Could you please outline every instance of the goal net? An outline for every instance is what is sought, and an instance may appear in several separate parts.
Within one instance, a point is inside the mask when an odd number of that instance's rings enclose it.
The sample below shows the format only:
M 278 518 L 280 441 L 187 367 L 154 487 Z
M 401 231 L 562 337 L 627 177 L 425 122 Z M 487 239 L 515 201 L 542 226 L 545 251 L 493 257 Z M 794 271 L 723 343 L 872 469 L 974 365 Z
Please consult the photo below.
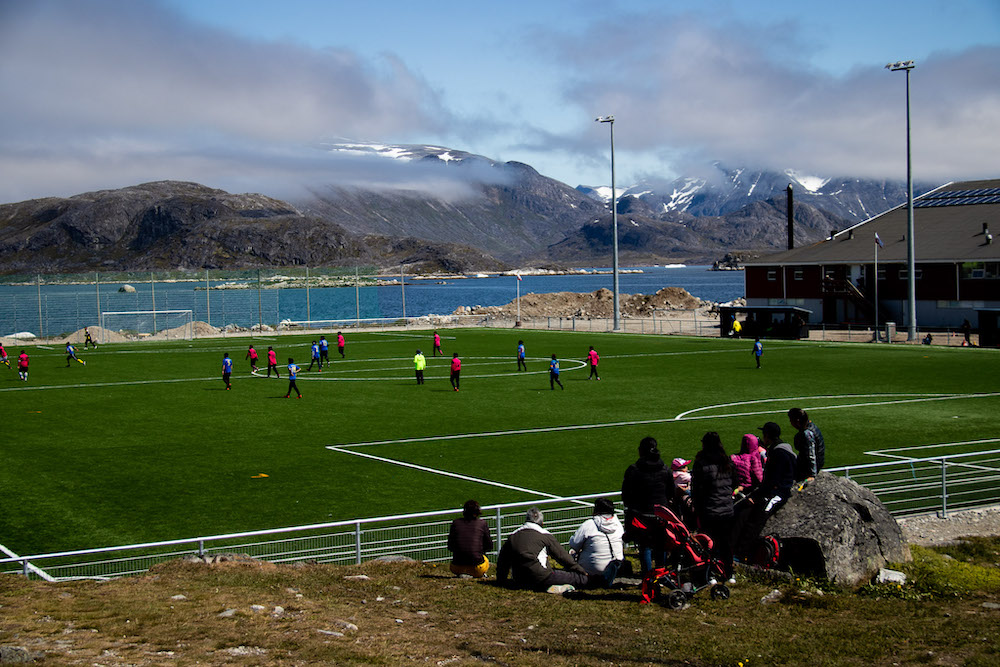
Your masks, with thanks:
M 101 332 L 114 332 L 133 340 L 152 338 L 159 339 L 181 339 L 190 340 L 194 338 L 193 310 L 150 310 L 146 311 L 110 311 L 101 313 Z

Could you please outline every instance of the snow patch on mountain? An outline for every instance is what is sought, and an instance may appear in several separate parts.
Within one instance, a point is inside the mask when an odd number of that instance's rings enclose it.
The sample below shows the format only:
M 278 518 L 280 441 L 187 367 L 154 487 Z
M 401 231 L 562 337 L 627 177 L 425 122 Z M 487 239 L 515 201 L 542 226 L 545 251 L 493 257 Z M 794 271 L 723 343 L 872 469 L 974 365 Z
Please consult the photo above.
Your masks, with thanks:
M 787 169 L 784 173 L 793 180 L 801 185 L 806 190 L 814 194 L 818 193 L 830 180 L 829 178 L 825 179 L 819 177 L 802 174 L 791 169 Z

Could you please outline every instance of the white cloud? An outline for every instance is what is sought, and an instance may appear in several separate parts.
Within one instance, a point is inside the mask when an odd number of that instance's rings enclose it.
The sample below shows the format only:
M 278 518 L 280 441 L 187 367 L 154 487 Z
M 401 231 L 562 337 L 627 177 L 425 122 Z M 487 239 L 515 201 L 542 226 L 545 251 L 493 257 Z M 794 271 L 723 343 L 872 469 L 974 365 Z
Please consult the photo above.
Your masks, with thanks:
M 691 17 L 658 21 L 623 17 L 617 27 L 597 26 L 587 35 L 562 42 L 561 55 L 580 74 L 564 91 L 572 103 L 589 105 L 593 112 L 616 114 L 616 148 L 641 158 L 665 151 L 675 166 L 681 155 L 694 162 L 716 159 L 732 165 L 749 165 L 778 169 L 792 167 L 816 174 L 905 178 L 905 76 L 882 69 L 883 62 L 836 77 L 801 64 L 808 61 L 807 47 L 795 42 L 793 24 L 764 32 L 737 25 L 714 26 Z M 1000 89 L 1000 48 L 982 47 L 959 53 L 934 53 L 912 71 L 912 134 L 915 177 L 938 180 L 997 176 L 995 156 L 1000 152 Z M 601 42 L 603 48 L 580 48 Z
M 434 89 L 392 55 L 371 63 L 346 50 L 309 48 L 291 43 L 254 41 L 196 25 L 154 3 L 106 0 L 64 2 L 41 0 L 25 3 L 5 3 L 0 11 L 0 171 L 0 201 L 44 194 L 74 194 L 80 186 L 113 187 L 134 183 L 140 178 L 204 178 L 213 186 L 212 169 L 240 169 L 235 155 L 265 163 L 275 151 L 290 151 L 333 135 L 399 141 L 438 130 L 449 118 Z

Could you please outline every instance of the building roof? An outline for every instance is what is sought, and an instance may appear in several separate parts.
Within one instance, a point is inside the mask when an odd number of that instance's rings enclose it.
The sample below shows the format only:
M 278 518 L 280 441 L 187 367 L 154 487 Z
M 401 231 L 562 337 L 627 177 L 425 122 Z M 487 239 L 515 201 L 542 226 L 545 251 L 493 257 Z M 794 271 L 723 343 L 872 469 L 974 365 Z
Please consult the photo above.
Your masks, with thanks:
M 915 259 L 917 263 L 1000 261 L 1000 179 L 949 183 L 914 199 Z M 876 233 L 884 245 L 878 249 L 879 262 L 905 263 L 907 258 L 907 207 L 906 203 L 840 232 L 821 242 L 768 255 L 745 262 L 750 265 L 776 265 L 860 264 L 873 262 Z M 983 224 L 988 226 L 990 234 L 998 238 L 988 244 Z

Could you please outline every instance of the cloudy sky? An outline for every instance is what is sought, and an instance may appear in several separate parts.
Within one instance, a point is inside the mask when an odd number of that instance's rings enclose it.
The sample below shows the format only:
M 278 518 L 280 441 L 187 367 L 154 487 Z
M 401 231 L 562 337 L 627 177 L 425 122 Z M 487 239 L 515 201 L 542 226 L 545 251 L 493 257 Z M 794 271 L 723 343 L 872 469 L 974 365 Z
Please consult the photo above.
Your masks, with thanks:
M 911 75 L 914 175 L 920 181 L 1000 177 L 1000 4 L 997 0 L 911 0 L 907 2 L 779 0 L 568 0 L 476 2 L 454 0 L 349 2 L 319 0 L 0 0 L 0 203 L 166 179 L 191 180 L 237 192 L 254 191 L 283 196 L 302 183 L 395 182 L 402 174 L 363 168 L 320 149 L 325 141 L 435 144 L 525 163 L 571 185 L 609 182 L 609 132 L 593 118 L 614 113 L 618 184 L 697 173 L 708 162 L 801 171 L 813 175 L 905 179 L 905 74 L 884 70 L 886 62 L 913 59 L 917 64 Z

